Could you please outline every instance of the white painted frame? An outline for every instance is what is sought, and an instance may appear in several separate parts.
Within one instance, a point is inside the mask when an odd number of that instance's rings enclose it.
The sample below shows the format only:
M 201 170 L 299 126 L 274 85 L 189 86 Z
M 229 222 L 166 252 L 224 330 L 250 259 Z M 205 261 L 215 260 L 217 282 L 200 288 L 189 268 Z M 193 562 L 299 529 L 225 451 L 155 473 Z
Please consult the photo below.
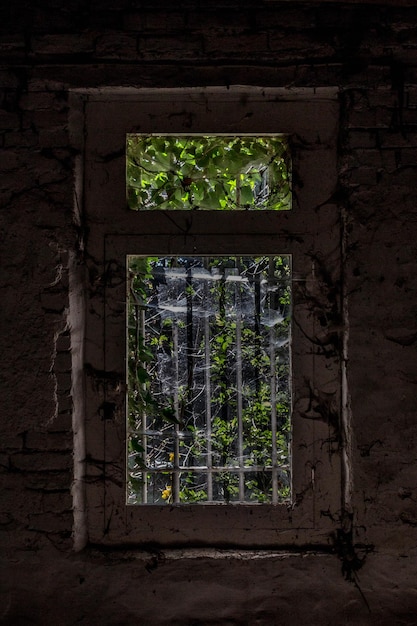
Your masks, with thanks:
M 333 317 L 339 315 L 339 330 L 323 323 L 323 310 L 329 307 L 329 294 L 340 283 L 341 261 L 341 232 L 340 211 L 333 199 L 337 184 L 337 160 L 338 106 L 336 89 L 296 90 L 237 87 L 221 88 L 114 90 L 74 94 L 74 124 L 84 123 L 84 212 L 87 234 L 85 244 L 85 391 L 83 439 L 85 443 L 85 506 L 77 507 L 85 512 L 89 542 L 112 545 L 275 547 L 328 544 L 342 507 L 343 445 L 341 433 L 341 352 L 334 349 L 331 338 L 340 335 L 342 305 L 340 293 L 332 296 Z M 292 255 L 294 284 L 292 465 L 293 497 L 292 506 L 257 504 L 126 505 L 126 256 L 130 254 L 154 255 L 175 254 L 223 254 Z M 187 134 L 288 134 L 293 160 L 293 209 L 289 211 L 200 212 L 180 211 L 131 211 L 126 204 L 125 147 L 126 133 Z

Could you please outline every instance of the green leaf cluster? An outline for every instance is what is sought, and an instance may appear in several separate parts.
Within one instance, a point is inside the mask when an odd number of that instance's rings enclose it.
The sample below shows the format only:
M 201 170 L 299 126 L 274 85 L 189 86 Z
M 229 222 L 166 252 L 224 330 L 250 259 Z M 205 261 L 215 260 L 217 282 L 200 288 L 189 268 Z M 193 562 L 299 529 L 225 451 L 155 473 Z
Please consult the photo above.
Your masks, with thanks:
M 273 288 L 257 296 L 270 299 L 266 310 L 285 310 L 291 301 L 289 257 L 222 257 L 206 260 L 219 276 L 238 269 L 240 277 L 251 277 L 245 284 L 221 279 L 212 280 L 211 287 L 184 283 L 177 294 L 179 301 L 186 302 L 189 312 L 201 305 L 203 291 L 208 302 L 216 303 L 213 311 L 190 321 L 184 312 L 182 317 L 168 311 L 163 316 L 155 301 L 159 298 L 166 303 L 167 294 L 156 296 L 158 279 L 165 286 L 161 268 L 168 260 L 156 257 L 131 257 L 129 262 L 130 276 L 130 294 L 128 316 L 129 383 L 128 387 L 129 455 L 129 493 L 131 502 L 140 502 L 145 479 L 153 493 L 154 502 L 172 501 L 162 495 L 168 487 L 174 493 L 172 467 L 184 469 L 180 473 L 179 501 L 185 503 L 207 501 L 207 483 L 202 480 L 203 470 L 186 471 L 189 466 L 204 467 L 210 453 L 212 466 L 219 469 L 213 475 L 213 498 L 217 501 L 234 501 L 239 499 L 239 478 L 235 468 L 244 466 L 245 501 L 270 502 L 272 497 L 273 447 L 280 467 L 279 497 L 284 501 L 289 495 L 289 462 L 290 416 L 289 364 L 286 344 L 289 340 L 289 313 L 273 329 L 262 323 L 260 302 L 258 314 L 237 316 L 235 302 L 254 297 L 255 283 L 260 287 L 267 277 L 274 276 Z M 196 370 L 206 360 L 207 318 L 209 324 L 210 398 L 210 428 L 208 432 L 200 385 L 204 383 L 204 375 L 198 384 Z M 183 358 L 183 363 L 193 364 L 187 376 L 175 385 L 164 380 L 179 364 L 178 334 L 189 342 L 189 323 L 194 326 L 191 345 Z M 275 408 L 277 419 L 277 431 L 274 443 L 271 426 L 271 354 L 274 358 L 275 377 L 277 382 Z M 241 402 L 241 423 L 244 449 L 239 451 L 238 395 Z M 241 389 L 236 387 L 238 362 L 243 372 Z M 240 335 L 240 360 L 236 352 L 238 331 Z M 160 474 L 145 472 L 150 467 L 159 469 Z M 174 261 L 180 264 L 191 260 L 178 258 Z M 271 341 L 285 348 L 271 347 Z M 226 472 L 218 471 L 225 466 L 231 469 Z
M 283 210 L 291 208 L 291 161 L 287 142 L 284 137 L 190 136 L 179 137 L 129 134 L 127 138 L 127 197 L 129 208 L 137 210 Z

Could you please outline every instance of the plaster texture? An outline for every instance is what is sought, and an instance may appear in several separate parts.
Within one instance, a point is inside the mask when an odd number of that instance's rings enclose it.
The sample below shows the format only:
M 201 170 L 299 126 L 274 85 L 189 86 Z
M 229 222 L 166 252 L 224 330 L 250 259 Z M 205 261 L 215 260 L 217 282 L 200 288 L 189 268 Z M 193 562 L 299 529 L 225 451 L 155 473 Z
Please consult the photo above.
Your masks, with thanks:
M 416 559 L 417 531 L 417 374 L 417 175 L 417 8 L 409 1 L 338 2 L 267 0 L 211 0 L 205 3 L 187 1 L 69 0 L 39 0 L 35 4 L 17 0 L 0 6 L 0 171 L 2 404 L 0 414 L 0 543 L 2 550 L 0 621 L 6 625 L 55 624 L 174 626 L 300 625 L 413 626 L 417 624 Z M 88 544 L 82 551 L 74 552 L 74 477 L 82 479 L 80 432 L 83 416 L 74 412 L 74 395 L 82 394 L 81 380 L 73 381 L 83 359 L 71 353 L 76 326 L 83 321 L 74 295 L 84 288 L 68 274 L 70 265 L 91 269 L 84 249 L 91 227 L 82 204 L 74 201 L 76 187 L 83 198 L 80 152 L 69 132 L 74 111 L 69 93 L 78 89 L 201 87 L 233 85 L 296 88 L 337 88 L 340 113 L 337 162 L 337 188 L 332 201 L 340 210 L 344 254 L 341 286 L 344 295 L 347 423 L 344 442 L 350 470 L 349 490 L 324 544 L 287 546 L 278 550 L 195 550 L 108 548 Z M 76 507 L 77 535 L 85 522 Z M 91 273 L 88 284 L 99 284 Z

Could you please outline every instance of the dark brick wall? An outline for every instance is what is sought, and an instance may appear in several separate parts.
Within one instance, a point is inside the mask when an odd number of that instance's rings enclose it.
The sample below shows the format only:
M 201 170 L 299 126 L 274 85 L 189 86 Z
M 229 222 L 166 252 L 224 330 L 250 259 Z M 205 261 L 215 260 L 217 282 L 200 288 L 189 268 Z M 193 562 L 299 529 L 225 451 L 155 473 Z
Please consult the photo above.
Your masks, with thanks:
M 0 412 L 1 470 L 0 540 L 5 549 L 2 619 L 9 624 L 282 624 L 416 624 L 417 606 L 414 584 L 417 517 L 416 468 L 417 220 L 416 214 L 417 124 L 417 7 L 411 2 L 370 3 L 209 0 L 205 1 L 55 0 L 34 2 L 18 0 L 1 3 L 0 12 L 0 162 L 2 406 Z M 73 214 L 74 154 L 68 138 L 69 89 L 115 86 L 168 87 L 235 84 L 294 87 L 340 87 L 341 127 L 339 142 L 340 203 L 346 215 L 345 289 L 349 296 L 350 335 L 348 373 L 353 425 L 354 511 L 353 543 L 360 558 L 372 549 L 353 585 L 344 580 L 335 547 L 335 555 L 274 556 L 260 561 L 202 557 L 182 562 L 175 556 L 105 555 L 89 551 L 75 557 L 72 553 L 72 500 L 71 363 L 68 322 L 68 252 L 79 247 L 80 231 Z

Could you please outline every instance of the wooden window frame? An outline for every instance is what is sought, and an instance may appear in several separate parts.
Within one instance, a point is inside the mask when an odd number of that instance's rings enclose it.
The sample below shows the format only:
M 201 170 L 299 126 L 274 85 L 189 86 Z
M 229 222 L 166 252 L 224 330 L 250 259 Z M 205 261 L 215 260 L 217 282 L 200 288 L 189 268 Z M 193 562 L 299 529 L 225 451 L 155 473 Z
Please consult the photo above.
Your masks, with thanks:
M 83 437 L 85 441 L 84 476 L 78 477 L 83 486 L 89 542 L 110 545 L 240 547 L 251 548 L 329 544 L 342 507 L 345 456 L 340 431 L 342 420 L 342 357 L 340 347 L 342 304 L 340 292 L 341 264 L 341 233 L 340 210 L 333 198 L 337 184 L 337 161 L 338 105 L 336 89 L 297 90 L 239 87 L 221 88 L 122 90 L 74 94 L 73 102 L 80 113 L 74 117 L 83 125 L 85 141 L 83 148 L 84 211 L 88 232 L 85 243 L 85 307 Z M 293 498 L 291 505 L 237 504 L 126 505 L 126 256 L 131 255 L 219 255 L 223 254 L 292 255 L 294 304 L 292 358 L 293 362 L 292 470 Z M 131 211 L 126 204 L 125 143 L 127 133 L 188 134 L 285 134 L 289 138 L 293 162 L 293 210 L 286 211 L 191 212 L 187 211 Z

